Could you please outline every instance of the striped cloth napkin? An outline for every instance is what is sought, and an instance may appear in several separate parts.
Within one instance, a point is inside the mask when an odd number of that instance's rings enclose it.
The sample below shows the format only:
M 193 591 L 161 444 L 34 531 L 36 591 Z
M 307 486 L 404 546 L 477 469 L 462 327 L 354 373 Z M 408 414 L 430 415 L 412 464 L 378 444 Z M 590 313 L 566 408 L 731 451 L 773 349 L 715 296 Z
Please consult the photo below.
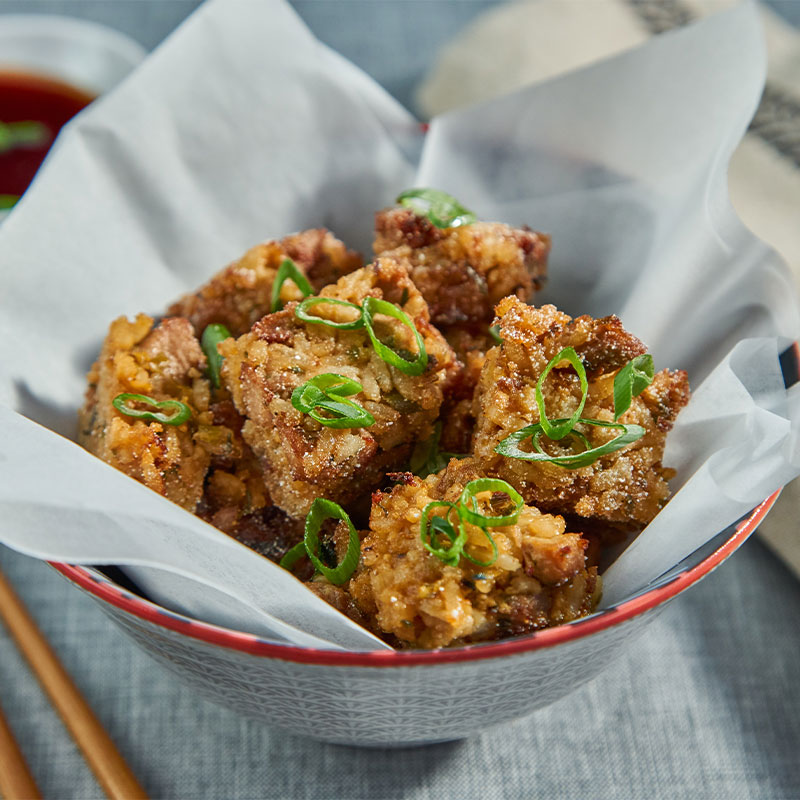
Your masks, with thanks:
M 637 46 L 649 38 L 734 4 L 733 0 L 606 0 L 596 3 L 583 0 L 516 0 L 485 12 L 443 49 L 433 69 L 416 90 L 417 110 L 426 117 L 501 94 L 546 79 Z M 760 9 L 768 51 L 768 77 L 761 103 L 748 132 L 733 157 L 729 171 L 730 197 L 743 222 L 782 255 L 794 272 L 800 292 L 800 32 L 762 5 Z M 759 531 L 762 538 L 800 577 L 800 531 L 796 520 L 800 509 L 800 478 L 788 486 Z

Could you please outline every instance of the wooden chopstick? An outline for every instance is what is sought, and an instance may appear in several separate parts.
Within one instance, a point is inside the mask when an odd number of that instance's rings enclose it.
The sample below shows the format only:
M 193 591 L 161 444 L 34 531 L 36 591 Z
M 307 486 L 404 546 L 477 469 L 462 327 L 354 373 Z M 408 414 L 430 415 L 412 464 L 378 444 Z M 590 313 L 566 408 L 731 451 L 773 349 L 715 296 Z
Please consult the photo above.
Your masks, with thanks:
M 81 694 L 4 576 L 0 571 L 0 616 L 77 744 L 106 794 L 112 800 L 127 800 L 148 797 L 123 758 Z
M 25 761 L 24 757 L 0 708 L 0 796 L 6 800 L 41 800 L 41 795 Z

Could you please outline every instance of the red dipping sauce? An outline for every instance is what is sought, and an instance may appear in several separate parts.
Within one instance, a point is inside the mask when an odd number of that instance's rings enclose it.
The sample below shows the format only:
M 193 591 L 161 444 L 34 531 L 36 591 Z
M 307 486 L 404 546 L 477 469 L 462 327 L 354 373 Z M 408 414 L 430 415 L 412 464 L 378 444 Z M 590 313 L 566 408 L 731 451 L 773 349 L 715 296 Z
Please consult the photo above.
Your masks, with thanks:
M 92 95 L 59 80 L 28 73 L 0 70 L 0 209 L 10 207 L 15 199 L 23 194 L 33 178 L 61 127 L 94 99 Z

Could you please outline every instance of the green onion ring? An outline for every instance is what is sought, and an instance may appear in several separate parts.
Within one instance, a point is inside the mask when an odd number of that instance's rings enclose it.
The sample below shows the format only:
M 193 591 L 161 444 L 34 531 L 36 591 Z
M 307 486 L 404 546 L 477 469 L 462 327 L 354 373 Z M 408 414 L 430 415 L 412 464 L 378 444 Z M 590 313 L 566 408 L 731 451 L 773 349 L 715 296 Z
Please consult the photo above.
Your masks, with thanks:
M 547 462 L 570 469 L 576 469 L 593 464 L 598 458 L 607 455 L 639 440 L 645 435 L 645 429 L 637 425 L 627 425 L 620 423 L 581 418 L 577 423 L 598 427 L 614 428 L 622 431 L 617 437 L 602 445 L 573 455 L 557 456 L 550 456 L 542 450 L 539 440 L 544 431 L 539 423 L 527 426 L 502 440 L 493 450 L 504 456 L 532 462 Z M 519 447 L 521 442 L 532 437 L 536 453 L 521 451 Z M 553 422 L 560 424 L 567 421 L 560 419 Z
M 177 400 L 156 401 L 155 399 L 139 394 L 123 393 L 116 396 L 112 401 L 113 406 L 124 415 L 150 421 L 156 421 L 167 425 L 178 426 L 191 418 L 192 412 L 189 406 Z M 173 410 L 173 414 L 167 414 L 133 408 L 127 404 L 131 402 L 136 402 L 146 404 L 158 409 Z
M 304 541 L 301 541 L 290 549 L 279 562 L 279 566 L 290 571 L 297 561 L 307 555 L 306 549 Z
M 307 383 L 299 386 L 292 392 L 291 401 L 293 407 L 302 413 L 308 414 L 317 405 L 318 401 L 325 398 L 324 392 L 317 387 Z
M 295 283 L 304 298 L 314 294 L 313 289 L 305 276 L 298 268 L 294 261 L 286 256 L 283 260 L 279 268 L 272 286 L 270 309 L 272 313 L 276 312 L 282 308 L 282 304 L 280 298 L 280 292 L 283 285 L 287 279 Z
M 332 298 L 324 297 L 309 297 L 299 303 L 295 310 L 295 316 L 305 322 L 325 325 L 333 328 L 347 330 L 353 330 L 358 329 L 364 326 L 364 321 L 362 308 L 356 304 Z M 359 317 L 351 322 L 339 323 L 330 321 L 308 313 L 309 309 L 319 304 L 325 304 L 323 303 L 345 306 L 355 309 L 359 312 Z
M 466 546 L 465 545 L 460 554 L 473 563 L 479 566 L 486 567 L 490 566 L 497 560 L 498 554 L 498 550 L 496 542 L 489 532 L 486 528 L 481 528 L 482 533 L 486 536 L 493 550 L 493 555 L 491 559 L 487 561 L 480 561 L 469 554 L 466 550 Z
M 336 429 L 363 427 L 369 427 L 375 423 L 374 417 L 365 409 L 354 402 L 344 399 L 321 399 L 316 404 L 315 409 L 309 410 L 308 415 L 324 426 Z M 329 417 L 323 416 L 317 412 L 316 408 L 321 408 L 337 416 Z
M 459 513 L 456 504 L 444 501 L 432 501 L 424 507 L 420 522 L 420 535 L 424 548 L 445 563 L 451 566 L 457 566 L 466 540 L 466 531 L 460 516 L 458 520 L 459 531 L 457 535 L 452 525 L 446 517 L 436 516 L 428 520 L 432 510 L 439 507 L 446 507 Z M 445 534 L 451 541 L 450 547 L 444 548 L 438 545 L 438 534 Z
M 540 424 L 544 433 L 549 438 L 556 441 L 567 435 L 577 423 L 584 408 L 588 393 L 588 384 L 585 369 L 573 347 L 566 347 L 559 352 L 547 365 L 537 381 L 535 392 L 535 398 L 540 417 Z M 542 388 L 549 372 L 563 360 L 567 360 L 572 365 L 580 380 L 582 396 L 578 406 L 572 416 L 568 419 L 559 420 L 563 424 L 555 424 L 547 418 Z
M 423 340 L 414 323 L 403 310 L 387 301 L 372 297 L 365 297 L 362 306 L 362 312 L 365 327 L 375 350 L 382 360 L 406 374 L 414 376 L 422 374 L 428 365 L 428 358 Z M 417 357 L 412 361 L 406 360 L 389 347 L 380 341 L 374 331 L 374 316 L 377 312 L 398 320 L 412 330 L 419 351 Z
M 304 545 L 309 558 L 316 569 L 335 585 L 341 585 L 349 579 L 357 567 L 360 555 L 360 539 L 348 515 L 342 507 L 335 503 L 323 498 L 316 498 L 313 503 L 305 521 Z M 349 531 L 349 541 L 347 551 L 343 560 L 336 568 L 329 568 L 318 558 L 319 542 L 318 534 L 323 522 L 330 518 L 342 520 L 346 523 Z
M 208 365 L 208 376 L 214 388 L 220 388 L 220 372 L 223 358 L 218 351 L 217 344 L 231 337 L 230 331 L 222 324 L 215 323 L 207 326 L 203 332 L 201 339 L 201 347 L 206 356 Z
M 324 426 L 332 428 L 344 428 L 367 427 L 375 423 L 374 417 L 360 405 L 346 398 L 361 391 L 363 387 L 358 382 L 335 373 L 323 373 L 311 379 L 294 390 L 291 397 L 291 403 L 295 409 L 310 416 Z M 321 408 L 335 415 L 334 417 L 322 416 L 316 409 Z
M 613 389 L 614 399 L 615 421 L 619 419 L 630 407 L 633 397 L 639 396 L 654 380 L 654 365 L 652 355 L 644 354 L 634 358 L 621 368 L 615 377 Z
M 336 373 L 321 373 L 310 379 L 306 385 L 314 386 L 328 395 L 335 395 L 338 397 L 346 397 L 357 394 L 363 390 L 362 385 L 356 381 Z
M 410 209 L 420 216 L 426 216 L 432 224 L 441 229 L 468 225 L 477 222 L 475 214 L 464 207 L 452 196 L 440 190 L 428 188 L 418 188 L 404 191 L 397 197 L 396 202 L 401 205 Z
M 508 483 L 502 479 L 480 478 L 468 482 L 463 490 L 459 500 L 460 514 L 465 521 L 482 528 L 493 527 L 501 527 L 514 524 L 518 521 L 521 510 L 524 504 L 522 496 Z M 476 495 L 488 491 L 505 493 L 514 505 L 514 511 L 509 514 L 494 517 L 481 514 L 477 512 L 477 499 Z
M 500 345 L 504 342 L 500 334 L 500 325 L 493 325 L 488 328 L 488 333 L 493 342 L 497 345 Z

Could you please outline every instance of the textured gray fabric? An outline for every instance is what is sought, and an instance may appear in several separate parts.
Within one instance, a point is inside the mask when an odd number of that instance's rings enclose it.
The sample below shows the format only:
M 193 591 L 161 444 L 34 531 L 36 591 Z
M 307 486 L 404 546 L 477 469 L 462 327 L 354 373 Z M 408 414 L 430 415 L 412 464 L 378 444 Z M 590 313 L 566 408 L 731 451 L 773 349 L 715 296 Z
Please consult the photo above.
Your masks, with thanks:
M 0 567 L 10 576 L 63 661 L 151 795 L 160 798 L 410 798 L 421 800 L 486 798 L 723 798 L 800 798 L 800 681 L 800 630 L 800 583 L 759 543 L 752 539 L 727 564 L 671 604 L 610 670 L 565 699 L 529 717 L 463 742 L 397 751 L 359 750 L 315 743 L 269 729 L 200 700 L 130 644 L 90 600 L 46 566 L 0 548 Z M 98 787 L 5 633 L 0 629 L 0 698 L 46 797 L 87 798 L 99 796 Z
M 153 798 L 409 798 L 413 800 L 529 798 L 718 798 L 722 800 L 800 798 L 800 585 L 762 545 L 752 539 L 731 561 L 671 605 L 606 673 L 574 694 L 529 718 L 489 731 L 469 741 L 401 751 L 353 750 L 290 737 L 203 702 L 135 648 L 89 599 L 46 566 L 0 548 L 0 565 L 16 586 L 65 665 Z M 368 71 L 408 106 L 414 84 L 431 64 L 437 46 L 492 2 L 485 0 L 383 2 L 379 0 L 299 0 L 295 5 L 317 35 Z M 0 701 L 47 798 L 94 798 L 103 794 L 4 631 L 0 626 Z M 0 0 L 0 12 L 57 12 L 91 18 L 124 30 L 151 48 L 199 4 L 193 0 Z

